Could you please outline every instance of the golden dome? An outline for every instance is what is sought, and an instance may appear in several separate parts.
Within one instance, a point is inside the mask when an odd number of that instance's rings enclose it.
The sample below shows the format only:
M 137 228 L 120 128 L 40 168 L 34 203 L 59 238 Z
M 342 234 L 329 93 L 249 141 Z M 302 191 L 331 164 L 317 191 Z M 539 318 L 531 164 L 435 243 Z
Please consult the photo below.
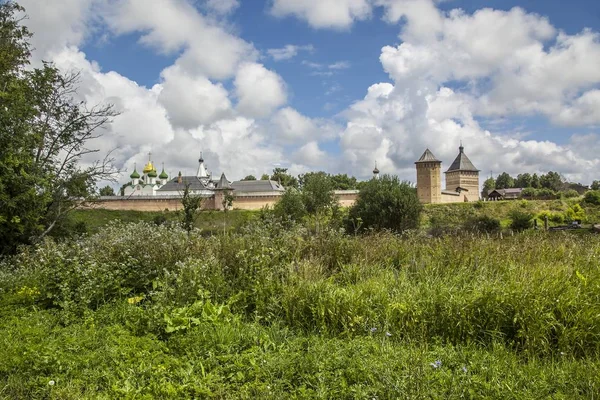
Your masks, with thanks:
M 151 161 L 149 161 L 146 165 L 143 170 L 143 173 L 146 174 L 150 172 L 155 171 L 155 168 Z

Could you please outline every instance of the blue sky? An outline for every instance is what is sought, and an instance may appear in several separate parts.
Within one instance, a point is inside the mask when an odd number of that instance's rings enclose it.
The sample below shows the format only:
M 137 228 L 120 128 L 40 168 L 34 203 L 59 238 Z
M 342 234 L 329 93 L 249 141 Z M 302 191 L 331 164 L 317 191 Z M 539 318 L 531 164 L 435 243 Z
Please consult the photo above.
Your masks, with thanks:
M 320 169 L 367 177 L 375 160 L 386 171 L 414 180 L 411 160 L 429 146 L 446 163 L 451 162 L 458 140 L 464 140 L 473 160 L 483 170 L 507 170 L 512 173 L 559 170 L 575 180 L 591 180 L 600 161 L 594 153 L 600 119 L 600 78 L 589 65 L 600 63 L 600 2 L 589 0 L 562 1 L 464 0 L 447 1 L 421 0 L 175 0 L 61 0 L 40 6 L 35 0 L 24 0 L 31 22 L 38 57 L 54 61 L 59 67 L 84 70 L 82 85 L 88 85 L 87 101 L 115 101 L 124 108 L 102 147 L 117 146 L 119 161 L 126 170 L 149 149 L 178 169 L 195 160 L 197 149 L 204 148 L 215 169 L 230 170 L 232 174 L 258 173 L 282 164 L 295 172 Z M 272 51 L 298 45 L 297 53 L 285 59 L 276 59 Z M 140 121 L 149 122 L 144 133 Z M 218 39 L 202 41 L 204 36 Z

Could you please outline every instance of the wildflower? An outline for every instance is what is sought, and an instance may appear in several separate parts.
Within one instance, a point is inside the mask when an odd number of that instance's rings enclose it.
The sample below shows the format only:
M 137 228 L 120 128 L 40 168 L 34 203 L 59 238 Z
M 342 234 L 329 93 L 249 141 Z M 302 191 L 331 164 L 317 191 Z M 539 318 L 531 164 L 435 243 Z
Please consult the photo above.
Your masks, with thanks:
M 564 352 L 560 352 L 561 357 L 562 356 L 565 356 L 567 354 Z
M 435 362 L 429 364 L 432 366 L 432 367 L 437 369 L 437 368 L 441 367 L 442 363 L 440 360 L 436 360 Z
M 55 385 L 55 381 L 53 380 L 51 380 L 47 383 L 51 386 Z
M 387 337 L 391 337 L 393 335 L 391 333 L 386 331 L 386 335 Z
M 467 369 L 466 366 L 462 366 L 462 371 L 465 373 L 467 373 Z
M 371 333 L 374 333 L 378 330 L 377 329 L 376 327 L 372 327 L 370 330 Z

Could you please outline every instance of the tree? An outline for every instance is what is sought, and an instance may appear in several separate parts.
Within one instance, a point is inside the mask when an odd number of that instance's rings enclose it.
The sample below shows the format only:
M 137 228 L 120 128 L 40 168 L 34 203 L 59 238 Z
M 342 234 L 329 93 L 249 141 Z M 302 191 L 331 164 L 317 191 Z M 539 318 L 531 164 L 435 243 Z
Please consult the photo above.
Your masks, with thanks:
M 249 175 L 247 176 L 242 180 L 249 181 L 255 181 L 256 179 L 257 178 L 253 175 Z
M 329 175 L 323 172 L 318 172 L 305 175 L 302 187 L 302 197 L 305 209 L 310 214 L 315 216 L 317 232 L 318 234 L 320 227 L 322 218 L 325 212 L 332 209 L 338 205 L 334 192 L 334 184 Z
M 549 171 L 548 173 L 540 177 L 540 184 L 542 188 L 546 188 L 552 190 L 556 192 L 562 190 L 565 181 L 563 177 L 562 178 L 558 172 Z
M 297 178 L 287 173 L 287 168 L 275 168 L 270 178 L 272 180 L 280 182 L 285 187 L 293 187 L 298 188 L 299 184 Z
M 100 196 L 115 196 L 115 194 L 114 189 L 110 186 L 106 185 L 106 186 L 100 189 L 99 192 Z
M 596 180 L 594 180 L 590 186 L 591 190 L 600 190 L 600 181 Z
M 505 189 L 514 187 L 514 180 L 508 173 L 504 172 L 503 173 L 499 175 L 496 179 L 495 184 L 495 188 L 498 189 Z
M 484 181 L 482 193 L 484 197 L 487 197 L 491 191 L 493 191 L 495 188 L 496 182 L 494 178 L 490 177 Z
M 357 189 L 357 179 L 353 176 L 349 176 L 346 174 L 338 174 L 336 175 L 332 175 L 331 178 L 333 182 L 335 190 L 353 190 Z
M 539 176 L 535 173 L 532 175 L 531 186 L 532 187 L 536 189 L 540 189 L 541 187 Z
M 525 174 L 518 174 L 515 183 L 515 187 L 521 188 L 525 188 L 532 187 L 532 178 L 531 174 L 527 173 L 523 173 Z
M 349 212 L 350 220 L 361 221 L 361 229 L 388 229 L 398 232 L 418 227 L 422 206 L 418 199 L 415 189 L 408 182 L 400 182 L 397 176 L 391 176 L 386 174 L 377 179 L 372 179 L 364 183 L 361 188 L 356 202 Z
M 270 176 L 268 174 L 264 174 L 261 176 L 261 180 L 270 180 Z
M 189 237 L 194 227 L 197 211 L 202 207 L 203 198 L 199 195 L 194 194 L 190 192 L 190 185 L 189 183 L 185 185 L 184 190 L 182 196 L 182 204 L 183 208 L 182 219 L 181 223 L 183 228 L 187 231 Z
M 0 239 L 0 254 L 13 253 L 18 245 L 34 243 L 42 239 L 72 210 L 93 197 L 98 180 L 112 180 L 116 171 L 107 157 L 86 167 L 81 166 L 80 161 L 83 157 L 98 150 L 88 149 L 89 142 L 100 136 L 99 132 L 116 114 L 110 105 L 87 107 L 86 103 L 76 101 L 78 77 L 76 73 L 64 75 L 47 62 L 40 70 L 27 68 L 30 56 L 29 45 L 30 33 L 14 15 L 25 10 L 11 1 L 0 4 L 0 150 Z
M 275 215 L 282 219 L 290 219 L 294 221 L 299 221 L 306 215 L 306 211 L 303 200 L 302 194 L 297 188 L 288 188 L 283 194 L 275 205 L 274 210 Z

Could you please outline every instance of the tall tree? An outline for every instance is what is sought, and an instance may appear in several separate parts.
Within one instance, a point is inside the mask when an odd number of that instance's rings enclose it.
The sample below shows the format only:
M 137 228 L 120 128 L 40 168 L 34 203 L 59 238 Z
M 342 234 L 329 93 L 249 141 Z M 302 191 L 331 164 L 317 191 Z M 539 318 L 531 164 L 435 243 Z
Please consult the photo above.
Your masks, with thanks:
M 272 180 L 280 182 L 285 187 L 291 187 L 298 188 L 299 184 L 297 178 L 287 173 L 287 168 L 275 168 L 270 178 Z
M 554 191 L 558 191 L 562 190 L 564 185 L 565 180 L 558 172 L 549 171 L 548 173 L 540 177 L 540 184 L 542 188 L 550 189 Z
M 503 171 L 496 179 L 495 184 L 495 188 L 498 189 L 505 189 L 514 187 L 514 180 L 508 173 L 504 172 Z
M 496 182 L 494 178 L 490 177 L 484 181 L 482 193 L 484 197 L 487 197 L 491 191 L 492 191 L 496 188 L 495 187 Z
M 590 186 L 591 190 L 600 190 L 600 181 L 596 180 L 594 180 Z
M 80 163 L 82 157 L 96 151 L 87 147 L 90 141 L 99 136 L 100 129 L 108 123 L 115 114 L 111 106 L 99 106 L 88 108 L 86 104 L 75 100 L 78 78 L 77 74 L 62 74 L 49 63 L 38 69 L 27 68 L 30 56 L 29 45 L 30 33 L 14 15 L 25 11 L 14 2 L 8 1 L 0 4 L 0 172 L 0 253 L 11 253 L 20 245 L 38 241 L 49 233 L 68 213 L 94 194 L 97 180 L 110 180 L 116 171 L 108 158 L 84 167 Z
M 522 173 L 524 174 L 518 174 L 515 183 L 515 187 L 521 188 L 525 188 L 532 187 L 532 178 L 531 174 L 527 173 Z
M 532 175 L 531 186 L 536 189 L 537 189 L 541 188 L 540 179 L 536 172 Z
M 256 180 L 256 177 L 253 175 L 249 175 L 247 176 L 242 180 L 248 181 L 252 180 L 252 181 Z
M 327 211 L 336 207 L 338 203 L 334 193 L 334 183 L 327 173 L 322 172 L 318 172 L 305 176 L 302 188 L 302 197 L 305 208 L 308 213 L 314 215 L 316 220 L 317 233 L 319 232 L 323 216 L 324 216 Z
M 99 195 L 102 196 L 115 196 L 115 194 L 114 190 L 111 186 L 107 185 L 106 186 L 100 189 L 99 191 Z

